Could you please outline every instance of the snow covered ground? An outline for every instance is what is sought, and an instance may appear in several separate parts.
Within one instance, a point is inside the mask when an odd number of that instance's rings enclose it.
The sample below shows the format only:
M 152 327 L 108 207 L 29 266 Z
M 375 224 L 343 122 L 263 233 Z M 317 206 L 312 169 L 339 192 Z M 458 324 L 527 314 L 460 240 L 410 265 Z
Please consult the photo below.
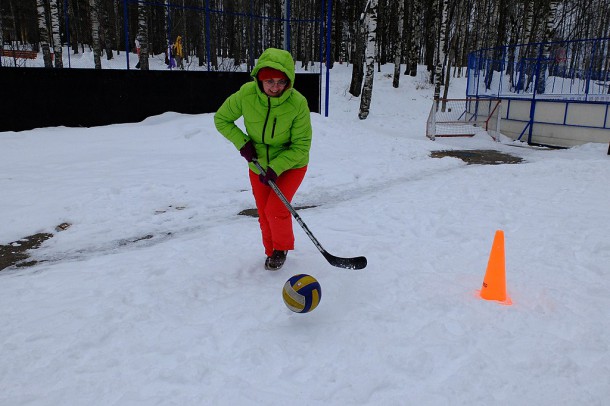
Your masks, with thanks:
M 423 134 L 433 91 L 422 78 L 401 77 L 401 88 L 391 88 L 391 65 L 376 74 L 371 112 L 367 121 L 357 119 L 359 100 L 348 95 L 351 68 L 338 64 L 331 72 L 330 118 L 313 114 L 314 138 L 308 174 L 292 204 L 318 206 L 299 213 L 326 250 L 337 256 L 367 256 L 368 268 L 359 271 L 331 268 L 295 222 L 296 247 L 281 272 L 265 272 L 257 219 L 236 214 L 254 206 L 242 157 L 214 128 L 212 113 L 192 116 L 168 113 L 137 123 L 94 128 L 47 128 L 0 135 L 0 245 L 41 231 L 56 234 L 31 254 L 38 266 L 0 270 L 0 405 L 484 405 L 604 405 L 610 397 L 610 161 L 606 145 L 592 144 L 566 150 L 539 150 L 504 139 L 499 144 L 480 134 L 473 138 L 428 140 Z M 478 298 L 495 232 L 500 229 L 506 234 L 506 284 L 512 307 Z M 291 313 L 280 296 L 285 280 L 300 272 L 317 277 L 323 290 L 321 305 L 310 314 Z M 525 163 L 512 165 L 469 165 L 456 158 L 430 158 L 431 151 L 450 149 L 494 149 L 524 158 Z M 464 78 L 452 86 L 453 96 L 463 96 Z M 58 233 L 53 228 L 64 221 L 72 226 Z

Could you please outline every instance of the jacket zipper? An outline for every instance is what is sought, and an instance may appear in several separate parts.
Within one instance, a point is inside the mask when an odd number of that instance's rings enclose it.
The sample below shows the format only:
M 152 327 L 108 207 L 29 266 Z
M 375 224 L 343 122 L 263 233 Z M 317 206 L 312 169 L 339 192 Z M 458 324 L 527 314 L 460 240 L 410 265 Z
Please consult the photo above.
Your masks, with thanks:
M 277 117 L 275 117 L 273 123 L 272 131 L 271 136 L 272 140 L 274 138 L 274 134 L 276 126 L 277 121 Z
M 265 143 L 265 138 L 266 128 L 268 121 L 270 113 L 271 107 L 270 97 L 268 96 L 267 95 L 268 102 L 268 106 L 267 113 L 264 124 L 263 128 L 262 137 L 262 141 L 266 146 L 267 164 L 268 166 L 269 160 L 269 147 L 270 146 Z M 273 135 L 272 133 L 272 137 L 273 139 Z

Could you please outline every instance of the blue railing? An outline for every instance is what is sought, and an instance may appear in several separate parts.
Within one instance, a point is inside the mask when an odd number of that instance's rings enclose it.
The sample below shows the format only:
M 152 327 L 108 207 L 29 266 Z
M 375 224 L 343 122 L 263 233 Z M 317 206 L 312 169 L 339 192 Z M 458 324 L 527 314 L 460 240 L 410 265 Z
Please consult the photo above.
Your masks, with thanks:
M 470 53 L 468 59 L 468 73 L 467 96 L 513 98 L 575 100 L 610 102 L 610 38 L 598 38 L 513 45 L 479 50 Z

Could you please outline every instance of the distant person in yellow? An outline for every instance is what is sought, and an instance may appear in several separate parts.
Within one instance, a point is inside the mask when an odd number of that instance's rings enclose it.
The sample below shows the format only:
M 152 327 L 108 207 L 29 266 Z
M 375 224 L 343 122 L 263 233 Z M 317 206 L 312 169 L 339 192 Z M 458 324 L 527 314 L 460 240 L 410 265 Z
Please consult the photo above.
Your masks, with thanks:
M 172 48 L 172 53 L 174 57 L 176 62 L 176 66 L 180 68 L 180 69 L 184 69 L 183 60 L 184 55 L 183 52 L 182 42 L 182 38 L 181 36 L 177 36 L 176 40 Z

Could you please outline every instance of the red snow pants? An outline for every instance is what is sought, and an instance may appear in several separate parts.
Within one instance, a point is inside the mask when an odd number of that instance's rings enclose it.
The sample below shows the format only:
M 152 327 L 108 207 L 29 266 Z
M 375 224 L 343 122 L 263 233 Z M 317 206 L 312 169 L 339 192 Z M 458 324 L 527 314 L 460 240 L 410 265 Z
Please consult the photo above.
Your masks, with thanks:
M 259 217 L 259 222 L 262 234 L 262 240 L 266 255 L 271 256 L 274 250 L 294 250 L 294 238 L 291 213 L 277 196 L 271 187 L 264 184 L 259 180 L 259 175 L 249 170 L 250 181 Z M 300 168 L 287 170 L 278 177 L 276 184 L 288 200 L 290 202 L 300 185 L 304 177 L 307 170 L 307 166 Z

